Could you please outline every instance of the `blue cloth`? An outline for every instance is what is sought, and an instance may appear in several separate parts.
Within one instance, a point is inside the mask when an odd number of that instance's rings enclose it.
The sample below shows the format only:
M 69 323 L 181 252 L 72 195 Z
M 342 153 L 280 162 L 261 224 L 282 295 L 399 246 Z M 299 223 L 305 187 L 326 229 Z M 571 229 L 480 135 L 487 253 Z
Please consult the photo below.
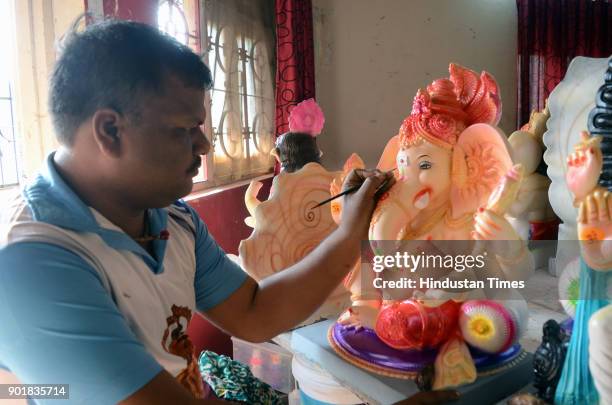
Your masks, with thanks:
M 571 338 L 563 368 L 561 377 L 556 389 L 554 401 L 555 405 L 597 405 L 600 400 L 589 369 L 589 356 L 588 349 L 589 345 L 588 326 L 589 319 L 594 313 L 608 304 L 607 289 L 608 273 L 594 270 L 588 267 L 586 263 L 581 258 L 580 292 L 576 310 Z
M 37 242 L 19 242 L 0 248 L 0 367 L 10 370 L 24 383 L 58 383 L 70 385 L 70 403 L 115 404 L 138 390 L 163 369 L 135 336 L 110 294 L 104 287 L 98 273 L 78 255 L 60 246 Z M 166 240 L 155 240 L 152 256 L 125 233 L 102 228 L 97 222 L 91 211 L 63 180 L 55 168 L 50 154 L 43 170 L 31 185 L 25 189 L 23 195 L 36 221 L 44 222 L 74 231 L 98 234 L 106 244 L 116 250 L 127 250 L 139 255 L 154 274 L 162 275 Z M 230 260 L 212 238 L 206 227 L 193 209 L 180 200 L 176 205 L 190 213 L 194 222 L 196 269 L 193 283 L 198 310 L 204 311 L 221 303 L 243 284 L 247 277 L 240 267 Z M 167 209 L 151 209 L 148 217 L 150 229 L 154 234 L 165 228 L 168 218 Z M 56 403 L 57 401 L 36 400 L 37 403 Z

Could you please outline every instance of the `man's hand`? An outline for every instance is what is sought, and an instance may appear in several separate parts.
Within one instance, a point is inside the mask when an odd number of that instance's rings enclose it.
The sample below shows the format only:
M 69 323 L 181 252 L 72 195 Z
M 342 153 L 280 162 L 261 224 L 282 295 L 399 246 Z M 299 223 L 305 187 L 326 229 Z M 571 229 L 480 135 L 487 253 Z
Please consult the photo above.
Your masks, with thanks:
M 431 405 L 444 404 L 455 401 L 459 398 L 459 393 L 456 391 L 427 391 L 425 392 L 420 392 L 405 400 L 396 403 L 393 405 Z
M 357 170 L 348 175 L 343 187 L 360 186 L 354 193 L 345 196 L 341 225 L 301 260 L 283 271 L 275 273 L 257 283 L 250 278 L 229 297 L 215 307 L 206 311 L 207 317 L 227 332 L 242 339 L 257 342 L 265 341 L 295 326 L 310 316 L 325 300 L 355 266 L 358 261 L 360 253 L 361 241 L 366 238 L 371 216 L 378 196 L 393 184 L 393 176 L 379 171 Z
M 355 169 L 346 178 L 343 185 L 343 191 L 356 186 L 360 186 L 360 188 L 354 192 L 344 196 L 342 215 L 340 224 L 340 228 L 349 233 L 357 233 L 366 238 L 372 214 L 376 205 L 378 198 L 386 192 L 396 182 L 392 172 L 382 172 L 378 170 L 371 170 Z

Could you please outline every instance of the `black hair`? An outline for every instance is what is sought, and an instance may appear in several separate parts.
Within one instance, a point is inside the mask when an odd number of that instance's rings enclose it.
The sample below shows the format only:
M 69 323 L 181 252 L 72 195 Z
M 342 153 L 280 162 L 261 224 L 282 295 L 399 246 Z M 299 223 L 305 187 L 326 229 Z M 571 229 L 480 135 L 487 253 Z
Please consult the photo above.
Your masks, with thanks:
M 285 171 L 290 173 L 298 170 L 308 163 L 313 162 L 320 163 L 320 158 L 321 154 L 316 142 L 316 138 L 309 134 L 296 132 L 288 132 L 279 137 L 276 148 L 278 153 L 281 166 Z
M 80 33 L 74 28 L 67 35 L 50 81 L 49 108 L 58 140 L 64 145 L 71 145 L 77 128 L 99 108 L 111 108 L 122 114 L 130 114 L 138 120 L 139 106 L 143 101 L 143 95 L 162 94 L 165 80 L 169 74 L 174 75 L 186 86 L 195 88 L 210 89 L 212 85 L 212 77 L 209 69 L 194 52 L 171 37 L 148 25 L 130 21 L 107 20 L 89 26 Z

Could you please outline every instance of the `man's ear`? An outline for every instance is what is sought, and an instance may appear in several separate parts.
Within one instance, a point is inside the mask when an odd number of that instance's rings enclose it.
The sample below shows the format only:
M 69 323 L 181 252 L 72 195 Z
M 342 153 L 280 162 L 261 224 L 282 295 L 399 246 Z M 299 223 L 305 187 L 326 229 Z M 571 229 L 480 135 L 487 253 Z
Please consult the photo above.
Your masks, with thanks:
M 116 158 L 120 153 L 121 139 L 121 133 L 124 127 L 125 118 L 115 110 L 109 109 L 100 109 L 95 112 L 92 118 L 93 133 L 94 139 L 100 150 L 103 153 Z

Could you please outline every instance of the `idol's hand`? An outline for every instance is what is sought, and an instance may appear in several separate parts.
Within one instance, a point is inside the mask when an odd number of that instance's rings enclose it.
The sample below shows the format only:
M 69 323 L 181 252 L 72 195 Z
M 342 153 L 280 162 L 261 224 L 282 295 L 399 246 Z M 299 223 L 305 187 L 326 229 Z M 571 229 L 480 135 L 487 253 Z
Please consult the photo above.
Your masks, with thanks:
M 249 226 L 255 228 L 255 211 L 257 207 L 261 202 L 256 198 L 259 192 L 263 185 L 263 183 L 256 181 L 251 181 L 245 193 L 245 204 L 250 215 L 251 216 L 245 219 L 245 223 Z
M 376 328 L 375 327 L 376 320 L 380 311 L 381 303 L 379 300 L 369 300 L 360 302 L 355 301 L 352 306 L 347 309 L 338 319 L 338 323 L 347 327 L 353 327 L 359 329 L 366 327 L 372 329 Z
M 582 255 L 589 266 L 595 269 L 604 271 L 612 269 L 612 196 L 610 192 L 597 185 L 602 169 L 603 161 L 600 146 L 601 138 L 591 136 L 584 130 L 581 134 L 581 141 L 574 147 L 575 151 L 567 158 L 568 168 L 566 179 L 570 190 L 575 195 L 574 203 L 578 208 L 578 237 L 581 242 Z
M 475 229 L 472 233 L 473 240 L 492 241 L 485 246 L 494 253 L 502 257 L 507 259 L 515 257 L 521 253 L 524 243 L 509 222 L 504 217 L 497 214 L 490 210 L 482 208 L 475 216 Z
M 574 148 L 575 152 L 568 156 L 567 161 L 568 167 L 566 179 L 569 189 L 573 193 L 575 198 L 574 202 L 576 205 L 584 201 L 587 195 L 595 191 L 602 167 L 602 155 L 600 147 L 601 137 L 591 137 L 588 132 L 582 131 L 581 136 L 581 140 Z
M 251 181 L 246 191 L 246 194 L 253 198 L 257 199 L 257 196 L 263 185 L 263 183 L 258 181 Z
M 607 271 L 612 269 L 612 193 L 599 188 L 594 192 L 586 196 L 579 204 L 578 215 L 578 236 L 581 242 L 581 246 L 583 257 L 589 266 L 595 269 Z
M 481 240 L 510 241 L 519 240 L 520 238 L 510 223 L 503 217 L 490 210 L 481 208 L 475 216 L 475 229 L 472 235 L 474 239 Z

